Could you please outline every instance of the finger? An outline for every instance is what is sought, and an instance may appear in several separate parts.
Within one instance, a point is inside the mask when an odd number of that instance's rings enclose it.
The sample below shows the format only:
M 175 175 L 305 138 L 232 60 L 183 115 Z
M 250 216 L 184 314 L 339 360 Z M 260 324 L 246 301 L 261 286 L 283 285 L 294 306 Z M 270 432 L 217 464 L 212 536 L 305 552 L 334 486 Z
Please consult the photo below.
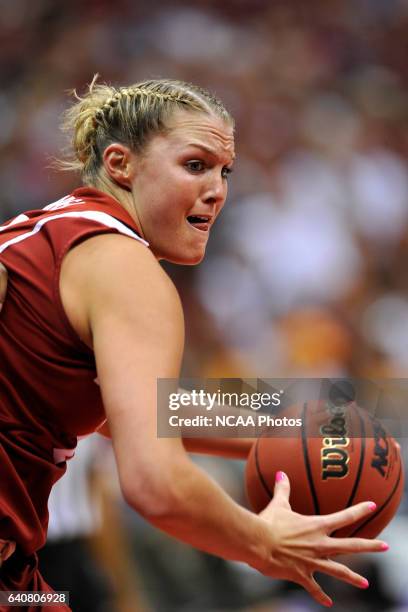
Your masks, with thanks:
M 14 552 L 16 547 L 16 543 L 14 541 L 4 540 L 0 540 L 0 567 L 2 562 L 6 561 Z
M 4 558 L 5 562 L 11 556 L 16 549 L 16 543 L 14 542 L 9 542 L 9 546 Z
M 16 544 L 14 541 L 10 541 L 9 543 L 8 541 L 8 548 L 7 548 L 3 557 L 4 561 L 6 561 L 14 552 L 16 548 Z
M 312 576 L 297 581 L 318 603 L 326 607 L 332 607 L 333 603 L 332 599 L 324 592 L 320 586 Z
M 2 307 L 5 300 L 7 289 L 7 285 L 8 275 L 7 270 L 4 266 L 4 265 L 0 263 L 0 312 Z
M 316 571 L 322 572 L 342 581 L 362 589 L 366 589 L 369 585 L 368 580 L 344 565 L 335 561 L 329 559 L 325 560 L 321 559 L 317 559 L 315 563 L 316 567 Z
M 334 530 L 354 523 L 375 511 L 377 506 L 374 502 L 363 502 L 353 506 L 344 510 L 324 516 L 323 519 L 328 532 L 332 532 Z
M 334 537 L 332 538 L 328 538 L 327 545 L 327 556 L 329 556 L 352 553 L 384 552 L 389 548 L 388 544 L 380 540 L 372 540 L 360 538 L 338 538 Z
M 290 483 L 288 478 L 286 474 L 281 471 L 276 472 L 275 480 L 274 495 L 271 504 L 290 508 L 289 500 L 290 492 Z

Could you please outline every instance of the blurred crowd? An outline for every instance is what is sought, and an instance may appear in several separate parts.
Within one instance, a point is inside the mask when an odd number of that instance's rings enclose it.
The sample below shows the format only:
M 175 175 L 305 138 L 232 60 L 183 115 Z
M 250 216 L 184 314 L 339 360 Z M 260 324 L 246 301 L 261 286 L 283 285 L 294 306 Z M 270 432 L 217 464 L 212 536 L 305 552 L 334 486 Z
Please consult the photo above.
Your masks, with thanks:
M 404 0 L 334 0 L 330 1 L 204 0 L 194 3 L 183 0 L 71 0 L 70 4 L 49 0 L 0 0 L 0 215 L 3 220 L 24 209 L 43 207 L 78 186 L 78 177 L 52 171 L 46 166 L 66 143 L 58 128 L 61 113 L 68 104 L 67 89 L 83 90 L 97 71 L 105 81 L 124 84 L 151 77 L 180 78 L 210 88 L 223 100 L 236 119 L 237 161 L 230 182 L 228 202 L 211 236 L 206 259 L 198 268 L 166 267 L 180 290 L 186 313 L 187 341 L 183 375 L 194 377 L 252 376 L 256 377 L 337 376 L 405 378 L 408 365 L 408 278 L 405 268 L 408 252 L 408 67 L 407 56 L 408 2 Z M 265 610 L 315 609 L 298 590 L 285 592 L 243 569 L 190 553 L 162 537 L 151 535 L 147 527 L 123 510 L 126 528 L 134 535 L 137 565 L 150 567 L 150 574 L 141 581 L 153 610 L 222 610 L 265 600 Z M 338 610 L 354 605 L 360 610 L 408 609 L 408 591 L 404 574 L 403 531 L 408 525 L 404 506 L 389 530 L 389 540 L 399 545 L 370 566 L 375 586 L 363 595 L 337 585 L 340 596 Z M 208 466 L 239 498 L 240 466 L 207 462 Z M 180 573 L 172 564 L 172 557 L 179 559 Z M 403 437 L 403 452 L 408 455 Z

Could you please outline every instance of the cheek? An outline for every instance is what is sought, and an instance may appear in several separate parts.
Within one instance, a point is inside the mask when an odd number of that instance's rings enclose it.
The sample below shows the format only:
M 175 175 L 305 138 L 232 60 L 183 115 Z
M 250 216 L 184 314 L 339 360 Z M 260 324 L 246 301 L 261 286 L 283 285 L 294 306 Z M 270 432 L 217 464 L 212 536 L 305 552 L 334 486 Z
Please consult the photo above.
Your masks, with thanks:
M 140 209 L 144 231 L 151 241 L 153 236 L 156 240 L 167 240 L 184 229 L 185 217 L 200 195 L 200 183 L 197 177 L 189 174 L 181 167 L 169 167 L 163 165 L 160 172 L 155 168 L 144 175 L 143 188 L 139 193 L 140 201 Z
M 155 189 L 156 197 L 157 211 L 168 219 L 173 217 L 174 222 L 178 222 L 180 214 L 183 218 L 198 199 L 199 188 L 196 181 L 176 175 L 169 180 L 161 185 L 160 189 Z
M 150 199 L 145 205 L 144 215 L 146 227 L 151 234 L 156 236 L 156 239 L 167 239 L 173 235 L 180 227 L 181 223 L 186 215 L 186 206 L 184 203 L 185 194 L 183 190 L 174 186 L 167 185 L 162 187 L 158 186 L 151 195 Z

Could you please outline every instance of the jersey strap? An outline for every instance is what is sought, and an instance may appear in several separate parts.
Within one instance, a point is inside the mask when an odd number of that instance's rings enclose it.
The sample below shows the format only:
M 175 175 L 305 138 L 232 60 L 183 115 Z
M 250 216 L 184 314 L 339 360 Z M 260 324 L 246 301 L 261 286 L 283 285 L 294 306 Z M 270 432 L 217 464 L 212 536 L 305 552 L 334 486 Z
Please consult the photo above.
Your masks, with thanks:
M 32 229 L 19 235 L 14 237 L 0 245 L 0 254 L 14 244 L 18 243 L 29 238 L 39 232 L 45 224 L 49 223 L 58 219 L 67 218 L 80 218 L 87 219 L 116 230 L 120 233 L 142 242 L 146 247 L 150 244 L 147 242 L 123 223 L 107 213 L 99 211 L 76 211 L 74 212 L 66 212 L 41 218 Z M 22 214 L 19 222 L 24 223 L 28 218 Z M 9 225 L 1 229 L 5 229 L 12 224 L 7 224 Z M 15 220 L 13 225 L 17 224 Z

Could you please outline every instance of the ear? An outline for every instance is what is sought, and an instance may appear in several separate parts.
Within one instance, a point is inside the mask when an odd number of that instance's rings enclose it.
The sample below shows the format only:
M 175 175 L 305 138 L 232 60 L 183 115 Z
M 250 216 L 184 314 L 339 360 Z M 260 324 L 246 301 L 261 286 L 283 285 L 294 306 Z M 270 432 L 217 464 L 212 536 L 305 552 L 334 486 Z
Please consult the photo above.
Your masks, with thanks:
M 125 189 L 130 190 L 133 177 L 133 166 L 132 162 L 134 154 L 130 149 L 130 148 L 120 143 L 112 143 L 104 150 L 103 157 L 103 164 L 107 173 L 111 179 Z

